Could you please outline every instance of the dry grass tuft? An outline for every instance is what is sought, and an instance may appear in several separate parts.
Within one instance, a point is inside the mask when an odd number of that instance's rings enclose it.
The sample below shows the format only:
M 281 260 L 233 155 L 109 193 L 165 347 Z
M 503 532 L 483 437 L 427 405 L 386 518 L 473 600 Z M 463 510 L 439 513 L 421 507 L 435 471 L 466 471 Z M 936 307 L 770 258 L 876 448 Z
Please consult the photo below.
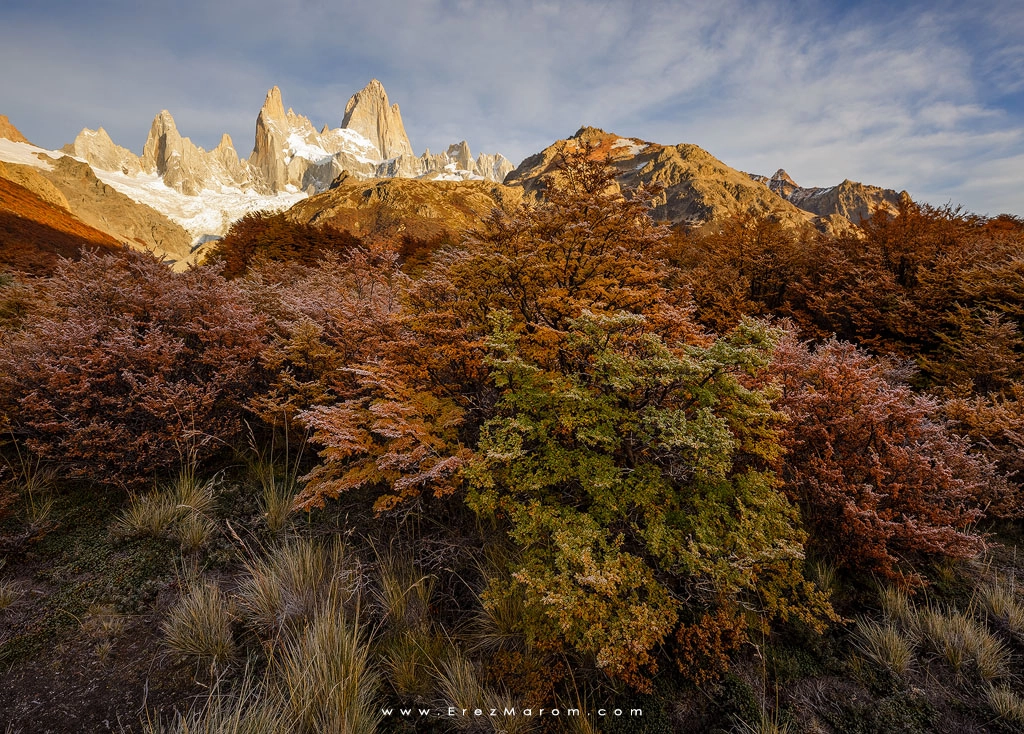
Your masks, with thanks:
M 891 622 L 878 623 L 860 619 L 857 623 L 856 640 L 857 648 L 867 657 L 879 665 L 898 675 L 904 675 L 909 671 L 914 661 L 914 650 L 916 643 L 914 637 Z
M 114 522 L 113 529 L 114 533 L 122 537 L 160 537 L 166 534 L 182 513 L 175 498 L 169 494 L 159 491 L 141 495 L 137 495 L 131 499 L 129 507 L 120 513 Z
M 178 506 L 185 513 L 209 514 L 214 508 L 216 503 L 216 491 L 219 484 L 219 476 L 203 481 L 199 480 L 193 471 L 187 469 L 178 475 L 167 490 Z
M 375 704 L 374 696 L 381 679 L 370 665 L 368 648 L 363 642 L 359 624 L 347 624 L 338 609 L 328 609 L 316 616 L 303 630 L 288 636 L 283 649 L 272 665 L 281 682 L 282 696 L 289 711 L 304 732 L 343 732 L 347 734 L 368 734 L 375 731 L 381 717 L 380 710 Z
M 212 521 L 204 516 L 213 510 L 216 503 L 216 490 L 219 485 L 219 478 L 199 481 L 191 469 L 180 473 L 170 485 L 152 492 L 134 496 L 127 509 L 120 513 L 113 526 L 113 533 L 123 537 L 162 537 L 172 530 L 186 550 L 193 550 L 204 544 L 213 531 Z
M 526 646 L 523 624 L 525 610 L 522 596 L 511 585 L 497 586 L 487 583 L 491 589 L 500 588 L 500 592 L 485 591 L 484 595 L 478 599 L 479 605 L 471 620 L 468 631 L 469 645 L 474 652 L 493 653 L 503 650 L 523 650 Z
M 338 598 L 342 603 L 352 596 L 351 574 L 344 566 L 344 546 L 337 542 L 325 547 L 309 540 L 297 540 L 280 545 L 265 559 L 256 559 L 247 563 L 247 576 L 238 589 L 239 604 L 246 619 L 258 630 L 272 634 L 286 626 L 310 620 L 318 609 L 330 600 Z
M 287 734 L 296 730 L 286 713 L 265 687 L 246 674 L 236 692 L 219 693 L 219 684 L 214 686 L 203 705 L 185 713 L 178 712 L 171 722 L 149 721 L 144 724 L 143 734 Z
M 838 576 L 836 566 L 823 559 L 819 559 L 808 563 L 808 571 L 810 579 L 821 591 L 830 596 L 834 594 L 837 588 Z
M 19 598 L 21 593 L 14 581 L 0 580 L 0 613 L 13 605 L 15 601 Z
M 752 722 L 747 722 L 741 720 L 737 722 L 737 731 L 741 734 L 788 734 L 792 729 L 789 722 L 782 719 L 779 713 L 778 709 L 771 712 L 762 711 L 756 720 Z
M 449 654 L 433 667 L 438 689 L 446 706 L 472 710 L 477 708 L 502 712 L 497 716 L 487 718 L 486 725 L 497 731 L 503 731 L 509 734 L 519 734 L 538 727 L 529 717 L 503 715 L 504 710 L 521 708 L 506 694 L 498 693 L 483 686 L 478 679 L 472 663 L 457 650 L 451 650 Z M 464 730 L 478 730 L 481 721 L 473 717 L 457 717 L 453 722 L 457 728 Z
M 191 657 L 216 665 L 225 663 L 234 656 L 236 648 L 231 629 L 232 619 L 229 601 L 215 584 L 193 583 L 172 609 L 163 627 L 168 648 L 183 656 Z
M 112 605 L 94 603 L 89 606 L 82 621 L 82 628 L 90 637 L 104 639 L 117 636 L 124 630 L 127 621 L 125 616 L 117 612 Z
M 444 645 L 441 639 L 429 632 L 406 630 L 392 636 L 381 644 L 381 661 L 388 681 L 400 695 L 419 697 L 427 697 L 434 687 L 430 673 L 432 662 L 444 653 Z
M 900 625 L 909 630 L 916 630 L 918 615 L 916 606 L 904 589 L 889 586 L 882 589 L 880 596 L 883 614 L 886 620 Z
M 285 479 L 278 479 L 275 464 L 267 458 L 260 456 L 250 464 L 250 472 L 260 490 L 260 507 L 270 532 L 277 533 L 285 528 L 292 513 L 298 489 L 295 475 L 286 473 Z
M 173 533 L 178 540 L 182 549 L 189 552 L 198 550 L 208 542 L 216 530 L 216 525 L 213 521 L 202 515 L 190 512 L 174 522 Z
M 1010 676 L 1012 669 L 1012 655 L 1008 646 L 971 615 L 957 610 L 945 614 L 932 608 L 919 612 L 919 623 L 923 634 L 933 648 L 949 665 L 958 674 L 962 672 L 967 664 L 971 663 L 982 680 L 988 682 Z
M 432 621 L 430 610 L 433 600 L 436 587 L 436 580 L 434 576 L 420 573 L 411 559 L 389 555 L 380 559 L 378 585 L 374 590 L 373 595 L 379 612 L 395 634 L 400 634 L 407 630 L 426 632 L 431 629 Z
M 1005 626 L 1006 630 L 1020 641 L 1024 643 L 1024 604 L 1020 601 L 1015 584 L 1012 580 L 997 579 L 993 581 L 980 585 L 977 590 L 977 595 L 987 613 L 993 618 Z
M 31 527 L 37 529 L 46 524 L 49 519 L 54 503 L 52 492 L 58 478 L 58 473 L 55 467 L 44 464 L 41 458 L 23 454 L 16 441 L 13 443 L 17 462 L 5 461 L 13 476 L 13 482 L 18 492 L 24 495 L 26 519 Z
M 987 694 L 988 704 L 996 715 L 1003 721 L 1018 729 L 1024 729 L 1024 699 L 1008 688 L 1004 687 L 989 687 Z

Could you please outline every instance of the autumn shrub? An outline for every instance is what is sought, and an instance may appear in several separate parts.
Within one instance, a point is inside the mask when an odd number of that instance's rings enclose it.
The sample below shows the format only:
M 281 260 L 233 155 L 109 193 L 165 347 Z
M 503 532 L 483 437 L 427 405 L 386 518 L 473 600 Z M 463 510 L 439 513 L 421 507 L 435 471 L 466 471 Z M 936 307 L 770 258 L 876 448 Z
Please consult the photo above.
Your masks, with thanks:
M 972 394 L 971 389 L 947 390 L 941 396 L 941 413 L 957 433 L 969 439 L 973 447 L 991 460 L 1006 479 L 1006 485 L 994 485 L 988 497 L 987 515 L 1005 519 L 1019 518 L 1024 512 L 1024 494 L 1021 489 L 1024 482 L 1024 382 L 1014 382 L 1002 391 L 983 395 Z
M 767 367 L 773 332 L 750 322 L 708 347 L 671 350 L 635 315 L 597 316 L 586 313 L 570 323 L 560 353 L 561 370 L 546 370 L 522 353 L 510 317 L 496 317 L 488 361 L 502 395 L 493 418 L 484 425 L 477 454 L 469 471 L 469 504 L 484 520 L 505 527 L 520 553 L 509 569 L 513 586 L 524 594 L 525 630 L 542 648 L 570 651 L 592 661 L 609 675 L 641 689 L 649 689 L 649 674 L 658 668 L 659 648 L 680 622 L 681 599 L 687 599 L 687 614 L 709 613 L 712 643 L 726 649 L 694 661 L 725 667 L 729 653 L 745 640 L 739 616 L 744 605 L 759 609 L 765 622 L 799 617 L 818 629 L 832 613 L 823 596 L 802 576 L 804 538 L 795 510 L 780 492 L 768 465 L 779 452 L 774 426 L 778 418 L 766 394 L 745 388 L 740 376 Z M 494 589 L 489 599 L 501 598 L 501 589 Z
M 696 320 L 715 331 L 722 332 L 735 327 L 744 316 L 767 316 L 787 313 L 794 287 L 800 284 L 806 271 L 812 265 L 814 249 L 823 238 L 808 227 L 800 229 L 766 216 L 739 214 L 720 221 L 711 222 L 692 232 L 673 232 L 668 260 L 680 269 L 676 276 L 681 287 L 688 289 L 694 300 Z
M 890 364 L 874 359 L 852 344 L 831 340 L 815 348 L 789 337 L 783 340 L 776 351 L 774 373 L 782 388 L 777 405 L 790 418 L 784 428 L 785 457 L 780 462 L 787 493 L 799 506 L 815 552 L 848 569 L 876 574 L 894 580 L 913 580 L 923 564 L 937 557 L 962 558 L 976 554 L 983 545 L 973 529 L 991 488 L 1000 484 L 991 464 L 971 451 L 968 442 L 952 433 L 938 415 L 936 402 L 914 394 Z
M 149 482 L 151 477 L 185 461 L 202 459 L 234 439 L 241 427 L 244 401 L 259 383 L 257 359 L 265 336 L 262 320 L 247 306 L 238 289 L 209 268 L 176 273 L 149 255 L 127 252 L 116 256 L 85 255 L 78 263 L 64 263 L 44 286 L 45 302 L 28 316 L 20 328 L 0 344 L 0 399 L 7 403 L 17 436 L 41 457 L 60 462 L 74 475 L 108 483 L 136 486 Z
M 212 246 L 206 256 L 206 262 L 216 262 L 222 265 L 225 277 L 234 278 L 245 274 L 253 264 L 265 264 L 297 263 L 312 265 L 329 253 L 344 253 L 360 245 L 360 239 L 348 232 L 328 227 L 322 228 L 309 224 L 291 221 L 282 213 L 251 212 L 232 224 L 226 236 Z
M 558 359 L 558 346 L 568 323 L 586 310 L 603 315 L 623 311 L 645 315 L 650 329 L 671 340 L 696 339 L 701 333 L 689 318 L 686 293 L 668 286 L 671 269 L 662 256 L 668 231 L 654 225 L 648 214 L 650 192 L 640 191 L 624 196 L 613 187 L 615 170 L 589 158 L 585 149 L 565 152 L 560 175 L 548 184 L 544 201 L 509 214 L 497 210 L 459 246 L 440 251 L 422 277 L 402 287 L 400 305 L 386 333 L 378 329 L 367 335 L 372 349 L 350 355 L 358 361 L 332 373 L 327 398 L 298 416 L 321 449 L 322 464 L 310 474 L 299 505 L 310 508 L 358 487 L 380 488 L 377 511 L 408 510 L 431 498 L 450 496 L 459 490 L 461 473 L 497 396 L 484 361 L 492 311 L 507 310 L 521 335 L 520 348 L 547 364 Z M 373 326 L 381 319 L 364 313 L 358 323 Z M 320 346 L 322 339 L 316 335 L 307 341 Z M 313 388 L 324 394 L 322 381 Z
M 311 265 L 268 265 L 255 268 L 239 283 L 252 307 L 267 318 L 270 337 L 261 354 L 261 362 L 271 377 L 268 388 L 253 398 L 252 407 L 268 424 L 298 426 L 295 418 L 299 411 L 340 402 L 359 389 L 360 364 L 386 357 L 388 345 L 395 340 L 401 295 L 409 281 L 400 269 L 397 254 L 385 248 L 355 248 L 345 255 L 329 255 Z

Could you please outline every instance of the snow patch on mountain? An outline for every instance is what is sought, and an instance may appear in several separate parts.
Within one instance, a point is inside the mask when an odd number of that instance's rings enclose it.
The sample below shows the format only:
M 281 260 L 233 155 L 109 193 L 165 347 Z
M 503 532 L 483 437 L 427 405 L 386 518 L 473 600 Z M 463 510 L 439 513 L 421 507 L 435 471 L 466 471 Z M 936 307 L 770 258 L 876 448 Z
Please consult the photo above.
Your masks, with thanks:
M 234 221 L 249 213 L 259 211 L 280 211 L 307 197 L 307 193 L 301 191 L 261 194 L 253 190 L 222 186 L 219 190 L 205 189 L 197 195 L 186 195 L 166 185 L 158 174 L 144 174 L 128 175 L 118 172 L 94 169 L 98 179 L 136 201 L 152 207 L 183 227 L 193 238 L 193 246 L 224 235 Z
M 0 161 L 31 166 L 37 168 L 48 170 L 52 170 L 52 165 L 39 156 L 45 156 L 56 160 L 65 154 L 43 149 L 28 143 L 15 142 L 5 138 L 0 138 Z

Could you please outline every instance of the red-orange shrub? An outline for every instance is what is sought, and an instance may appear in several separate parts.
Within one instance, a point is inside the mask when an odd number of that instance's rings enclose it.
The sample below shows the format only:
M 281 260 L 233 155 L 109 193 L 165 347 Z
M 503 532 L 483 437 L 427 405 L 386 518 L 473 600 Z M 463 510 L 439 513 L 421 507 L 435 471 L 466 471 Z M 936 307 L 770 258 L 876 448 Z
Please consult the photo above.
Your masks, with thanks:
M 783 390 L 778 405 L 789 417 L 783 440 L 787 453 L 781 470 L 792 499 L 799 503 L 810 538 L 809 546 L 845 568 L 873 572 L 892 579 L 912 579 L 919 562 L 935 556 L 968 557 L 981 549 L 981 540 L 969 529 L 979 518 L 989 487 L 1000 483 L 991 464 L 971 452 L 967 441 L 951 433 L 938 416 L 936 402 L 914 394 L 891 365 L 874 359 L 852 344 L 831 340 L 814 349 L 790 336 L 781 343 L 776 353 L 776 374 Z
M 178 275 L 149 255 L 127 253 L 115 256 L 85 255 L 79 263 L 64 262 L 43 287 L 41 305 L 0 346 L 0 395 L 7 402 L 16 433 L 39 455 L 63 463 L 73 475 L 131 486 L 146 481 L 153 473 L 173 467 L 190 448 L 201 457 L 232 439 L 241 427 L 243 399 L 255 386 L 257 359 L 265 331 L 261 319 L 245 303 L 238 289 L 210 269 L 194 269 Z

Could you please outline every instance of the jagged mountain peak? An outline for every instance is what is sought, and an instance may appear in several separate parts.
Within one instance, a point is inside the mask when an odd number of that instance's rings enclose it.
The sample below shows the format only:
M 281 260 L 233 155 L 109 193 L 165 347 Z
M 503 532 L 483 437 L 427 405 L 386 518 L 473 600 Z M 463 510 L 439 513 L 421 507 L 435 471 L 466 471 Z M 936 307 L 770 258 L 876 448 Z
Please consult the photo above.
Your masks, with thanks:
M 286 114 L 283 104 L 281 89 L 275 84 L 267 93 L 259 114 L 259 117 L 281 120 L 285 118 Z
M 878 210 L 895 215 L 901 198 L 906 192 L 899 193 L 891 189 L 886 189 L 845 179 L 838 185 L 830 187 L 800 187 L 783 169 L 779 169 L 771 178 L 754 174 L 749 174 L 752 179 L 764 184 L 774 193 L 804 210 L 822 217 L 838 215 L 854 223 L 870 218 Z
M 775 172 L 771 178 L 772 181 L 778 181 L 787 183 L 793 186 L 798 186 L 788 173 L 784 169 L 780 168 Z
M 377 79 L 372 79 L 363 89 L 353 95 L 346 104 L 342 127 L 360 134 L 376 146 L 383 160 L 405 155 L 414 156 L 413 151 L 403 124 L 398 104 L 391 104 L 383 85 Z
M 86 160 L 92 165 L 105 170 L 116 171 L 129 175 L 134 175 L 142 172 L 140 159 L 129 150 L 115 144 L 105 129 L 101 126 L 96 131 L 85 128 L 79 132 L 73 143 L 64 146 L 64 152 Z
M 449 153 L 414 155 L 403 125 L 398 105 L 390 102 L 382 84 L 376 78 L 348 100 L 342 127 L 321 126 L 319 132 L 308 118 L 285 106 L 281 88 L 275 85 L 267 91 L 256 118 L 254 146 L 249 159 L 240 159 L 231 136 L 224 134 L 212 150 L 205 150 L 180 133 L 171 111 L 163 109 L 153 118 L 141 156 L 115 144 L 105 130 L 84 130 L 62 150 L 88 163 L 103 182 L 142 203 L 150 204 L 184 227 L 197 245 L 223 234 L 232 221 L 250 211 L 283 208 L 308 195 L 324 191 L 344 171 L 356 179 L 403 177 L 455 181 L 482 179 L 500 182 L 514 166 L 501 155 L 480 154 L 474 161 L 465 140 L 449 148 Z M 1 117 L 0 133 L 18 141 L 25 139 Z M 25 157 L 18 150 L 7 157 Z

